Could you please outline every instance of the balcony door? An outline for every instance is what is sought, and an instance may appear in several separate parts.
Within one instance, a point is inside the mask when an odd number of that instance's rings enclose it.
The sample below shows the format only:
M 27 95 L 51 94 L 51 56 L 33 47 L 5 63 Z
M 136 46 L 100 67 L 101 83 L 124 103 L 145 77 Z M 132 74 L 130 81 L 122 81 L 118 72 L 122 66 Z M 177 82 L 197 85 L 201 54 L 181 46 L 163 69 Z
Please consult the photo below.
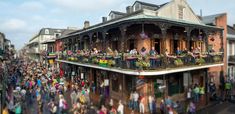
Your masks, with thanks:
M 112 49 L 114 50 L 118 50 L 118 41 L 112 41 Z
M 157 51 L 158 54 L 160 54 L 160 48 L 161 46 L 160 39 L 154 39 L 154 45 L 152 46 L 154 46 L 156 51 Z
M 130 39 L 129 42 L 129 50 L 131 50 L 135 48 L 135 40 L 134 39 Z

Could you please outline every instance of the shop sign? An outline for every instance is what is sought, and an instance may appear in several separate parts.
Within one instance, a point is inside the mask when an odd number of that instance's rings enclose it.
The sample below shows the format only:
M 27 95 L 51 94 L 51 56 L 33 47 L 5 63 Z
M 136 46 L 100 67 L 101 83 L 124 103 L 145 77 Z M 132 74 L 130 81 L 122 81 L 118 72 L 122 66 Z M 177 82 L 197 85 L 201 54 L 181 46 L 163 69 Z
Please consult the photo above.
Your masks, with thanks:
M 106 79 L 104 81 L 104 86 L 109 86 L 109 81 L 110 80 Z
M 72 76 L 76 75 L 75 74 L 74 70 L 73 72 L 72 70 Z
M 81 73 L 81 79 L 84 79 L 84 73 Z

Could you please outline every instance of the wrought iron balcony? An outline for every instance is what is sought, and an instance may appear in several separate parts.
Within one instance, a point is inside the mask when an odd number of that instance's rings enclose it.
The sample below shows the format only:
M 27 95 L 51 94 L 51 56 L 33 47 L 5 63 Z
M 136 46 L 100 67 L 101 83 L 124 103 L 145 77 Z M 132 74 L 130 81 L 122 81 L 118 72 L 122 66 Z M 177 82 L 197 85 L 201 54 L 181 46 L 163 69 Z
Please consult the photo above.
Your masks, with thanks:
M 223 61 L 223 54 L 215 53 L 209 53 L 200 55 L 196 55 L 186 54 L 178 56 L 167 56 L 163 55 L 149 56 L 144 56 L 138 55 L 132 56 L 129 54 L 121 53 L 116 56 L 113 56 L 105 54 L 89 55 L 77 54 L 73 54 L 69 55 L 60 53 L 62 54 L 57 55 L 59 60 L 64 60 L 73 62 L 77 62 L 83 64 L 95 65 L 105 67 L 121 69 L 138 70 L 158 70 L 170 68 L 176 68 L 192 66 L 198 66 L 215 64 L 222 63 Z

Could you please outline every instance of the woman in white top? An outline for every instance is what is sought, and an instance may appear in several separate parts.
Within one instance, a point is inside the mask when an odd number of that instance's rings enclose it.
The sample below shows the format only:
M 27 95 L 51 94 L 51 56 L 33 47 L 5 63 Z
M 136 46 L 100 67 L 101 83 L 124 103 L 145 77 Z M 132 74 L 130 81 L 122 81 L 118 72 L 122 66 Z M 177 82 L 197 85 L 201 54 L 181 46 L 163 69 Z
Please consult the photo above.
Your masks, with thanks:
M 118 114 L 124 114 L 124 107 L 120 99 L 119 103 L 118 110 L 117 108 Z
M 140 114 L 144 114 L 145 110 L 145 108 L 143 102 L 144 98 L 142 98 L 140 103 L 139 104 L 139 108 Z

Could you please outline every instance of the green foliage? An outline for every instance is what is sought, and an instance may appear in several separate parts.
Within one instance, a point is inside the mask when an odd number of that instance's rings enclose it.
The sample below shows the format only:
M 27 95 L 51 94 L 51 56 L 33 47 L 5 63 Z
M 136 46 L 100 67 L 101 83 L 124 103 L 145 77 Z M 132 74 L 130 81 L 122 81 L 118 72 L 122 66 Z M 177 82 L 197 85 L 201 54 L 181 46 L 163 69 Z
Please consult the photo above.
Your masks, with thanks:
M 84 58 L 83 61 L 84 63 L 88 63 L 89 59 L 88 61 L 88 58 Z
M 142 60 L 140 60 L 136 62 L 136 67 L 138 67 L 140 69 L 149 69 L 150 67 L 150 63 Z
M 108 64 L 107 62 L 108 66 L 113 66 L 117 63 L 113 60 L 108 60 Z
M 202 58 L 197 58 L 196 60 L 196 64 L 201 65 L 201 64 L 205 64 L 205 60 Z
M 182 66 L 183 65 L 183 61 L 180 59 L 175 59 L 174 62 L 175 65 L 178 66 Z
M 218 56 L 214 56 L 213 58 L 214 62 L 221 62 L 221 58 Z

